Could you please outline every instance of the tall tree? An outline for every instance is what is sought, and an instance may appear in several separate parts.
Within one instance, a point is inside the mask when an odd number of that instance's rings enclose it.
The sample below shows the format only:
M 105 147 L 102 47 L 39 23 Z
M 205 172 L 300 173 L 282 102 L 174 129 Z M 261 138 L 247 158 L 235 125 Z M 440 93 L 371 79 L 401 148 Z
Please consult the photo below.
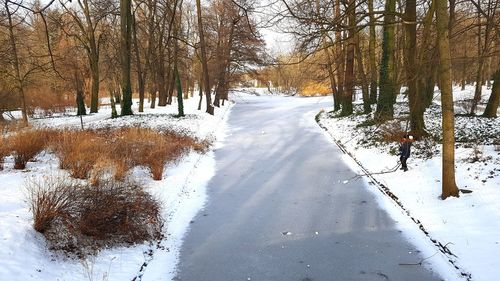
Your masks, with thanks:
M 15 35 L 14 29 L 17 24 L 13 21 L 14 12 L 10 10 L 9 1 L 6 0 L 4 3 L 5 10 L 7 17 L 8 21 L 9 41 L 11 49 L 10 53 L 12 57 L 11 62 L 12 67 L 14 70 L 15 89 L 17 90 L 21 100 L 22 121 L 26 124 L 28 123 L 28 117 L 26 100 L 25 89 L 25 83 L 26 77 L 29 73 L 29 70 L 24 73 L 21 72 L 21 65 L 19 57 L 19 53 L 16 36 Z
M 372 112 L 370 96 L 369 89 L 369 82 L 364 69 L 362 52 L 360 38 L 359 34 L 357 34 L 356 37 L 356 52 L 357 71 L 359 75 L 361 85 L 363 101 L 363 112 L 364 114 L 368 114 Z
M 77 2 L 80 12 L 74 8 L 67 7 L 67 3 L 61 0 L 59 0 L 60 4 L 71 17 L 78 32 L 71 31 L 72 25 L 67 24 L 65 20 L 57 21 L 62 29 L 67 35 L 76 37 L 86 51 L 89 64 L 89 68 L 91 73 L 91 95 L 90 112 L 94 113 L 98 112 L 100 79 L 100 49 L 102 42 L 103 33 L 99 29 L 103 20 L 108 16 L 112 9 L 112 1 L 101 1 L 79 0 Z
M 132 98 L 131 75 L 131 62 L 132 32 L 132 25 L 133 23 L 131 9 L 131 0 L 120 0 L 120 16 L 121 38 L 120 42 L 121 52 L 121 87 L 123 99 L 121 113 L 122 116 L 129 115 L 133 115 L 132 108 Z
M 200 44 L 201 62 L 202 66 L 203 84 L 206 98 L 207 106 L 206 112 L 212 115 L 214 114 L 214 108 L 211 101 L 211 90 L 208 66 L 207 55 L 206 44 L 203 27 L 203 22 L 201 10 L 201 5 L 200 0 L 196 0 L 197 12 L 198 25 Z
M 182 4 L 182 0 L 180 0 L 179 6 L 180 14 L 176 17 L 174 25 L 174 72 L 176 87 L 177 94 L 178 110 L 178 117 L 182 117 L 185 115 L 184 112 L 183 96 L 182 91 L 182 86 L 181 79 L 178 68 L 180 58 L 179 57 L 179 31 L 181 30 L 182 16 L 182 9 L 181 11 Z
M 355 0 L 349 0 L 346 10 L 348 25 L 346 56 L 345 83 L 344 95 L 342 99 L 342 106 L 341 115 L 345 116 L 353 114 L 353 108 L 352 101 L 354 93 L 354 59 L 355 55 L 356 33 L 356 5 Z
M 441 197 L 443 200 L 451 196 L 459 197 L 459 191 L 456 184 L 455 177 L 455 157 L 454 110 L 452 88 L 452 71 L 451 56 L 449 40 L 449 24 L 447 0 L 435 0 L 436 16 L 437 40 L 439 58 L 439 75 L 441 95 L 442 111 L 442 125 L 443 129 L 442 152 L 442 192 Z
M 342 41 L 342 30 L 341 32 L 342 21 L 340 5 L 340 0 L 335 0 L 335 14 L 334 18 L 337 23 L 335 30 L 335 43 L 334 41 L 336 58 L 335 60 L 336 64 L 337 82 L 338 80 L 336 96 L 337 97 L 337 101 L 334 106 L 334 111 L 340 110 L 342 102 L 344 95 L 344 80 L 345 68 L 344 70 L 345 56 Z
M 406 40 L 405 41 L 405 64 L 408 93 L 410 112 L 410 124 L 412 133 L 417 136 L 421 136 L 425 134 L 425 127 L 423 115 L 424 111 L 422 101 L 420 96 L 420 92 L 417 87 L 418 86 L 417 79 L 417 69 L 418 67 L 416 58 L 417 34 L 417 27 L 416 0 L 407 0 L 406 3 L 404 18 Z
M 373 0 L 368 0 L 369 22 L 369 58 L 370 80 L 370 100 L 373 105 L 377 102 L 378 84 L 377 77 L 376 54 L 376 47 L 377 45 L 375 27 L 375 17 L 374 13 Z
M 136 60 L 135 65 L 136 65 L 137 79 L 139 95 L 139 106 L 138 111 L 143 113 L 144 109 L 145 87 L 146 75 L 147 71 L 143 68 L 141 60 L 141 48 L 138 41 L 138 37 L 137 15 L 137 11 L 138 7 L 135 11 L 132 17 L 132 29 L 133 39 L 134 51 Z
M 383 32 L 382 47 L 382 55 L 380 69 L 380 79 L 379 83 L 380 89 L 376 112 L 376 118 L 380 120 L 393 119 L 393 105 L 396 94 L 396 87 L 395 50 L 395 22 L 396 0 L 386 0 L 385 7 Z

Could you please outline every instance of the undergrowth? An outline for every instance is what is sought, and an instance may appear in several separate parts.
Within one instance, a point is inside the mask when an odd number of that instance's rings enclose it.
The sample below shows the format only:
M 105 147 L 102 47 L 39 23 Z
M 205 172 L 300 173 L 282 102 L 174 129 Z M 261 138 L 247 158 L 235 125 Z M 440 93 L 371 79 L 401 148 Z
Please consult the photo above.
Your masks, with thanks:
M 12 154 L 14 158 L 14 169 L 25 169 L 28 162 L 34 160 L 35 156 L 45 149 L 54 152 L 59 160 L 60 169 L 68 170 L 71 176 L 78 179 L 90 179 L 96 185 L 101 177 L 106 177 L 111 174 L 115 180 L 124 180 L 131 169 L 137 166 L 143 166 L 149 169 L 155 180 L 162 180 L 164 166 L 177 160 L 190 150 L 205 152 L 211 145 L 210 141 L 205 140 L 201 141 L 187 135 L 170 131 L 160 132 L 146 128 L 128 128 L 114 129 L 109 128 L 105 129 L 76 131 L 71 130 L 27 129 L 12 133 L 7 137 L 0 137 L 0 170 L 3 166 L 2 163 L 5 156 Z
M 26 183 L 27 197 L 34 220 L 33 226 L 35 230 L 43 234 L 47 240 L 50 249 L 68 254 L 80 258 L 97 253 L 99 250 L 109 247 L 121 245 L 130 245 L 160 238 L 163 223 L 160 213 L 160 203 L 136 183 L 129 181 L 120 182 L 111 180 L 101 181 L 98 185 L 94 185 L 61 176 L 53 176 L 42 179 L 32 179 Z

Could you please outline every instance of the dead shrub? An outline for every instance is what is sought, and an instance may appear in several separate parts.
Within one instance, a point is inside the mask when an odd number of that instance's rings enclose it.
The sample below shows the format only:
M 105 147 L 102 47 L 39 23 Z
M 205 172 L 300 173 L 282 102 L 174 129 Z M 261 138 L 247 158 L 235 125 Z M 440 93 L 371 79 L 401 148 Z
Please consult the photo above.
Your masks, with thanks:
M 210 141 L 199 141 L 191 137 L 171 132 L 161 133 L 151 129 L 143 128 L 125 128 L 114 130 L 109 129 L 92 131 L 65 131 L 60 133 L 53 145 L 54 149 L 60 160 L 60 168 L 68 169 L 73 177 L 83 179 L 90 178 L 93 185 L 97 184 L 101 178 L 111 174 L 115 180 L 124 180 L 129 170 L 136 166 L 144 166 L 150 170 L 155 180 L 161 180 L 165 165 L 178 159 L 186 152 L 192 149 L 204 153 L 210 145 Z
M 49 130 L 37 130 L 31 129 L 29 130 L 21 131 L 9 137 L 8 141 L 10 149 L 13 153 L 15 163 L 14 165 L 14 169 L 25 169 L 27 162 L 31 160 L 39 153 L 45 149 L 48 143 L 48 138 L 52 132 Z
M 3 165 L 4 159 L 9 153 L 8 145 L 6 139 L 3 135 L 0 135 L 0 171 L 3 170 Z
M 52 225 L 54 220 L 63 218 L 68 219 L 71 213 L 75 211 L 72 203 L 73 199 L 78 197 L 77 192 L 81 189 L 79 184 L 75 181 L 60 176 L 58 177 L 47 177 L 43 179 L 34 179 L 27 181 L 26 185 L 28 201 L 34 220 L 33 226 L 35 230 L 41 233 L 45 233 Z
M 205 151 L 209 144 L 208 142 L 199 142 L 191 137 L 172 132 L 166 132 L 162 133 L 146 128 L 127 128 L 117 132 L 114 156 L 120 159 L 129 159 L 128 165 L 135 166 L 146 166 L 150 171 L 154 180 L 161 180 L 163 175 L 164 168 L 166 164 L 175 161 L 191 148 L 200 151 Z
M 162 222 L 159 202 L 134 182 L 101 181 L 97 186 L 78 183 L 74 180 L 69 180 L 59 176 L 40 182 L 28 184 L 29 203 L 33 213 L 35 230 L 43 233 L 49 243 L 51 249 L 64 252 L 79 257 L 84 257 L 89 254 L 93 254 L 103 248 L 118 245 L 128 245 L 159 238 L 161 234 Z
M 83 189 L 82 198 L 84 203 L 81 207 L 81 214 L 79 222 L 79 228 L 82 234 L 93 237 L 99 240 L 111 240 L 115 237 L 126 243 L 133 243 L 147 240 L 158 237 L 161 223 L 161 218 L 159 213 L 160 207 L 159 203 L 149 194 L 136 184 L 129 182 L 106 181 L 95 187 L 88 187 Z
M 65 131 L 60 133 L 57 139 L 53 143 L 53 149 L 60 161 L 60 168 L 69 170 L 72 177 L 79 179 L 87 179 L 89 176 L 94 166 L 98 161 L 101 154 L 104 150 L 103 142 L 96 134 L 90 131 L 79 132 L 75 131 Z

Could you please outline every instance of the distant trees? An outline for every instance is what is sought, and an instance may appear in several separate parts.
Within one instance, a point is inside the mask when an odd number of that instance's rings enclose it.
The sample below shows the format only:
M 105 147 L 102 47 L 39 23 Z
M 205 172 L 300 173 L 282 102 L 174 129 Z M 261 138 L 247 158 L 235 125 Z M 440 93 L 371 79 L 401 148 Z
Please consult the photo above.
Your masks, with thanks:
M 2 0 L 0 7 L 0 46 L 0 85 L 4 85 L 1 90 L 5 94 L 11 93 L 16 98 L 0 100 L 2 112 L 21 109 L 23 119 L 26 123 L 34 107 L 41 105 L 31 101 L 31 97 L 42 95 L 55 96 L 77 106 L 79 115 L 87 114 L 85 104 L 89 104 L 91 114 L 99 111 L 99 98 L 109 94 L 113 109 L 115 103 L 121 107 L 121 115 L 132 115 L 132 96 L 137 93 L 139 100 L 139 112 L 144 111 L 145 102 L 150 102 L 150 108 L 172 104 L 175 93 L 179 104 L 193 93 L 196 85 L 204 88 L 207 112 L 213 114 L 213 95 L 215 105 L 220 106 L 227 98 L 230 85 L 242 77 L 242 73 L 262 62 L 264 45 L 253 18 L 253 2 L 245 0 L 217 0 L 207 4 L 176 0 L 148 0 L 144 1 L 122 0 L 118 2 L 109 0 L 79 0 L 75 1 L 53 0 L 42 6 L 37 2 Z M 38 84 L 50 84 L 42 89 L 48 93 L 42 93 Z M 42 100 L 49 108 L 51 98 Z
M 458 191 L 454 178 L 454 118 L 452 88 L 453 84 L 475 84 L 475 96 L 470 102 L 469 114 L 474 116 L 481 100 L 481 90 L 484 85 L 490 88 L 491 80 L 498 81 L 499 49 L 499 2 L 492 0 L 481 1 L 473 0 L 460 1 L 446 0 L 403 1 L 385 0 L 381 3 L 370 1 L 330 0 L 280 0 L 285 11 L 279 21 L 292 18 L 294 23 L 286 31 L 294 36 L 296 43 L 295 52 L 305 58 L 300 65 L 311 68 L 317 57 L 327 54 L 322 63 L 327 65 L 323 71 L 323 80 L 329 83 L 336 99 L 334 110 L 341 110 L 341 115 L 352 115 L 353 88 L 362 93 L 364 104 L 363 111 L 366 115 L 371 112 L 370 104 L 376 103 L 376 112 L 372 115 L 377 123 L 394 119 L 394 105 L 401 91 L 408 100 L 410 132 L 418 137 L 426 135 L 424 116 L 425 109 L 432 104 L 435 94 L 435 86 L 439 86 L 442 98 L 443 124 L 443 179 L 443 199 L 449 196 L 458 196 Z M 498 109 L 498 82 L 493 84 L 492 93 L 482 116 L 495 116 Z M 279 65 L 276 69 L 287 67 Z M 369 46 L 367 51 L 362 46 Z

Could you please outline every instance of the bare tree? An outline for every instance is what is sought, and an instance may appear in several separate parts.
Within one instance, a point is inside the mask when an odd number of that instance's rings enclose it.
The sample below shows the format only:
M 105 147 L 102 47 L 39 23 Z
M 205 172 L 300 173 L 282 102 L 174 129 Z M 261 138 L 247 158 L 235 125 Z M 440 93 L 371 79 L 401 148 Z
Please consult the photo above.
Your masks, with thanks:
M 448 9 L 446 0 L 434 0 L 436 7 L 437 43 L 438 47 L 440 68 L 439 74 L 441 92 L 442 114 L 443 139 L 442 150 L 442 192 L 441 197 L 443 200 L 451 196 L 458 197 L 459 193 L 455 179 L 455 156 L 454 111 L 452 89 L 452 81 L 451 58 L 449 39 L 449 20 Z

